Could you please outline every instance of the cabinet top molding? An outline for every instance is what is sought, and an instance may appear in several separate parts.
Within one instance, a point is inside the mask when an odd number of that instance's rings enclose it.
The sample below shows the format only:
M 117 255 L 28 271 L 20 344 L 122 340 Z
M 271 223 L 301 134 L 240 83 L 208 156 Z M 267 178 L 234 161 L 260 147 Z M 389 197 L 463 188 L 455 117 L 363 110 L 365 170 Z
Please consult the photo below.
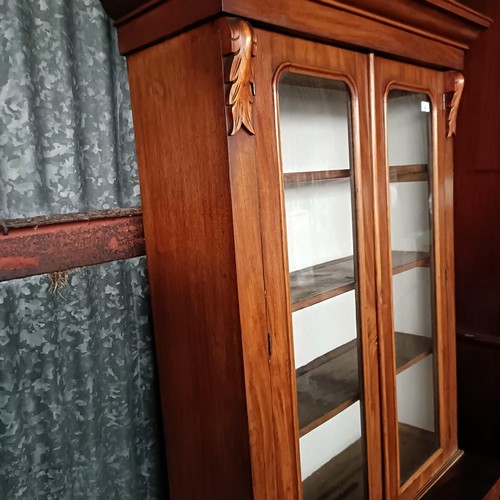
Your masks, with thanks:
M 392 54 L 406 59 L 441 68 L 462 69 L 464 53 L 479 34 L 493 22 L 490 18 L 454 0 L 388 0 L 384 2 L 377 0 L 274 0 L 270 2 L 266 0 L 100 0 L 106 11 L 113 20 L 118 30 L 121 54 L 127 55 L 152 45 L 182 32 L 193 26 L 223 15 L 236 16 L 248 19 L 255 27 L 261 25 L 332 43 L 339 43 L 384 54 Z

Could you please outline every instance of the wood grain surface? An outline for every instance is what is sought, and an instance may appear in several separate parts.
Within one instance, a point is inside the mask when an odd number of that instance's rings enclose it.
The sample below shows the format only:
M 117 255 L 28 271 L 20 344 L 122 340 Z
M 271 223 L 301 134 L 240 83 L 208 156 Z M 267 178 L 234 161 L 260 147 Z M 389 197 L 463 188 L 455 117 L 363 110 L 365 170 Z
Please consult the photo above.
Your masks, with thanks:
M 303 436 L 339 413 L 360 399 L 358 351 L 358 342 L 354 340 L 342 346 L 333 350 L 297 369 L 297 383 L 300 436 Z M 432 339 L 426 337 L 399 332 L 395 332 L 396 354 L 396 373 L 399 374 L 432 353 Z
M 201 0 L 137 1 L 129 0 L 120 5 L 114 0 L 100 0 L 118 23 L 120 49 L 123 54 L 129 54 L 158 42 L 212 18 L 223 14 L 241 17 L 258 24 L 264 24 L 305 36 L 395 55 L 409 59 L 437 66 L 459 69 L 463 67 L 463 51 L 468 48 L 482 30 L 491 24 L 491 19 L 470 9 L 464 8 L 448 0 L 436 0 L 417 3 L 411 0 L 390 0 L 382 3 L 371 0 L 357 0 L 353 2 L 334 0 L 276 0 L 271 3 L 261 0 Z
M 296 377 L 293 356 L 293 344 L 291 322 L 291 302 L 287 256 L 283 195 L 284 181 L 280 161 L 279 140 L 278 85 L 280 77 L 288 71 L 340 81 L 348 85 L 352 100 L 352 125 L 353 164 L 351 170 L 356 211 L 355 215 L 358 252 L 356 259 L 359 284 L 359 322 L 363 348 L 363 406 L 365 410 L 367 440 L 365 450 L 369 465 L 367 475 L 373 498 L 382 498 L 382 486 L 378 373 L 378 353 L 376 335 L 374 273 L 372 192 L 370 167 L 367 60 L 364 55 L 258 30 L 259 54 L 255 65 L 257 89 L 274 87 L 274 96 L 258 90 L 255 108 L 257 122 L 256 137 L 262 221 L 262 235 L 269 330 L 273 335 L 273 355 L 270 360 L 271 366 L 277 450 L 277 475 L 279 498 L 301 498 L 300 465 L 298 453 L 299 426 L 297 409 Z M 270 141 L 269 137 L 277 137 L 278 142 Z M 275 109 L 275 115 L 269 114 L 269 109 Z
M 218 498 L 224 500 L 253 498 L 249 429 L 242 348 L 240 309 L 235 251 L 225 107 L 222 57 L 217 26 L 211 23 L 128 58 L 128 64 L 140 178 L 159 379 L 169 475 L 170 494 L 172 499 Z M 199 75 L 204 76 L 200 87 Z

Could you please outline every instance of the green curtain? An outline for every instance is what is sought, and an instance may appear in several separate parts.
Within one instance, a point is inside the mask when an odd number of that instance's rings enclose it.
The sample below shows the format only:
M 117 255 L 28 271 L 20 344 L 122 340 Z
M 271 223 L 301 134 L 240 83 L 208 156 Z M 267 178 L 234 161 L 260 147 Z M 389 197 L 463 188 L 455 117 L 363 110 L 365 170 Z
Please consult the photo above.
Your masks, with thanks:
M 118 53 L 115 31 L 106 17 L 98 0 L 0 0 L 0 219 L 135 206 L 140 204 L 131 112 L 125 61 Z
M 62 280 L 52 280 L 47 276 L 37 276 L 0 283 L 0 499 L 143 499 L 164 498 L 161 434 L 144 257 L 73 270 Z
M 45 275 L 0 283 L 0 499 L 157 499 L 166 497 L 164 455 L 148 295 L 145 257 L 69 271 L 59 282 Z M 118 54 L 115 32 L 97 0 L 0 0 L 0 219 L 138 206 L 140 201 L 125 60 Z

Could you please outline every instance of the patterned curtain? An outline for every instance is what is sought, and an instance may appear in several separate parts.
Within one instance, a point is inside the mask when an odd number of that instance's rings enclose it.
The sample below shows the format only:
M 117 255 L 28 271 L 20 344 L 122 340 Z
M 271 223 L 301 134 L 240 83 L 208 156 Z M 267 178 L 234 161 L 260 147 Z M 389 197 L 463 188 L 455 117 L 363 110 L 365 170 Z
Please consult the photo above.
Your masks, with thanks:
M 135 500 L 165 498 L 162 494 L 161 434 L 151 337 L 144 257 L 79 269 L 70 273 L 67 283 L 54 283 L 46 276 L 37 276 L 0 283 L 0 499 L 131 499 Z
M 115 31 L 106 18 L 98 0 L 0 0 L 0 219 L 104 209 L 140 205 L 140 200 L 125 60 L 118 55 Z
M 70 271 L 59 280 L 45 274 L 0 283 L 0 499 L 6 499 L 158 499 L 166 496 L 161 427 L 144 256 Z M 7 219 L 140 206 L 140 200 L 125 60 L 118 55 L 114 31 L 97 0 L 0 0 L 0 219 Z

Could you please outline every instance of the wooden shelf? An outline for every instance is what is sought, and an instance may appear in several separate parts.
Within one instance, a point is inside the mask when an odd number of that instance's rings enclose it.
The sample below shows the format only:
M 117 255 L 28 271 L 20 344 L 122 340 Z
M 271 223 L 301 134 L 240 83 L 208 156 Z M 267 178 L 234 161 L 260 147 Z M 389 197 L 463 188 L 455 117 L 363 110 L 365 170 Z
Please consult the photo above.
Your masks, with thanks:
M 332 459 L 310 476 L 303 481 L 303 500 L 357 500 L 364 497 L 365 486 L 363 460 L 364 458 L 362 441 L 358 440 Z M 399 428 L 400 441 L 404 443 L 400 457 L 401 465 L 401 477 L 406 479 L 412 471 L 422 464 L 437 447 L 434 433 L 412 426 L 400 423 Z
M 358 356 L 357 341 L 353 340 L 297 369 L 297 399 L 299 411 L 299 435 L 303 436 L 350 406 L 359 399 L 358 366 Z M 432 353 L 432 338 L 396 332 L 396 373 L 400 373 Z
M 284 173 L 284 180 L 285 184 L 290 184 L 308 182 L 350 178 L 350 169 L 342 169 L 340 170 L 330 170 L 316 171 L 302 172 Z
M 366 489 L 364 477 L 363 456 L 363 448 L 361 438 L 344 450 L 303 481 L 303 499 L 306 500 L 358 500 L 366 497 L 365 493 Z
M 350 178 L 351 169 L 339 169 L 337 170 L 305 171 L 284 173 L 284 181 L 286 185 L 298 183 L 305 183 L 317 181 L 323 181 Z M 428 164 L 415 164 L 413 165 L 398 165 L 389 167 L 389 176 L 390 182 L 403 182 L 424 181 L 428 180 Z
M 428 164 L 416 164 L 414 165 L 405 165 L 389 166 L 389 178 L 390 182 L 403 182 L 426 181 L 428 180 Z
M 310 172 L 288 172 L 283 175 L 286 184 L 294 184 L 302 182 L 325 181 L 337 179 L 346 179 L 350 177 L 351 173 L 350 169 L 341 169 L 337 170 L 317 170 Z M 417 165 L 396 165 L 389 167 L 389 178 L 390 182 L 404 182 L 425 181 L 429 179 L 428 170 L 428 165 L 423 164 Z
M 429 458 L 432 453 L 438 449 L 437 436 L 434 432 L 432 432 L 406 424 L 399 422 L 399 438 L 400 460 L 400 483 L 404 484 L 415 471 Z
M 314 360 L 296 371 L 297 379 L 297 391 L 299 422 L 299 435 L 303 436 L 342 411 L 359 399 L 358 369 L 357 354 L 357 341 L 354 340 Z
M 300 435 L 301 437 L 333 417 L 351 405 L 359 399 L 358 367 L 357 354 L 357 341 L 354 340 L 328 353 L 297 369 L 297 391 Z M 432 338 L 396 332 L 396 358 L 397 374 L 406 369 L 432 353 Z
M 309 267 L 290 273 L 292 311 L 296 311 L 336 296 L 354 289 L 354 272 L 353 257 L 350 256 Z M 429 254 L 424 252 L 392 251 L 393 274 L 397 274 L 411 269 L 415 267 L 426 267 L 430 264 Z

